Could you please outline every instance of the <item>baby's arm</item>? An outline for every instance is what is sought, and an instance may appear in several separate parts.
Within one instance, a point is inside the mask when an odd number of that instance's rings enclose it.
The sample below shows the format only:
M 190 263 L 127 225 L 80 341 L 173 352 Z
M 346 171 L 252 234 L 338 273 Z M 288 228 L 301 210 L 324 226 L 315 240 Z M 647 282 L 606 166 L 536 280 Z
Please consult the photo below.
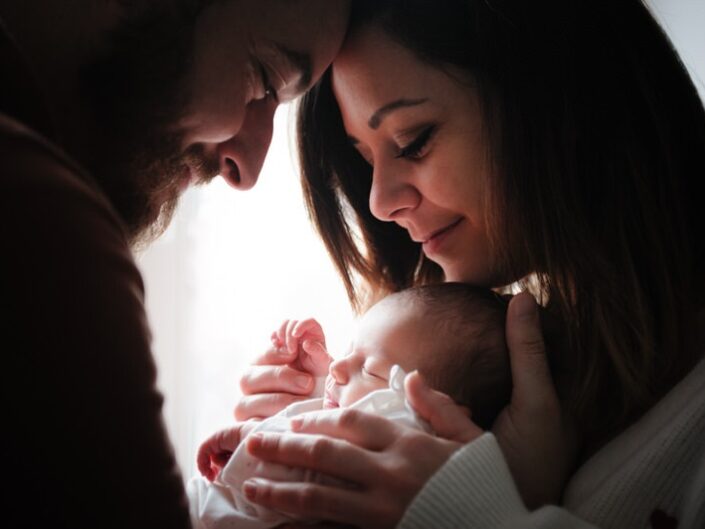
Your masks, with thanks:
M 257 425 L 259 421 L 248 420 L 237 424 L 236 426 L 219 431 L 212 435 L 200 446 L 197 456 L 197 466 L 202 475 L 212 482 L 228 461 L 237 447 Z

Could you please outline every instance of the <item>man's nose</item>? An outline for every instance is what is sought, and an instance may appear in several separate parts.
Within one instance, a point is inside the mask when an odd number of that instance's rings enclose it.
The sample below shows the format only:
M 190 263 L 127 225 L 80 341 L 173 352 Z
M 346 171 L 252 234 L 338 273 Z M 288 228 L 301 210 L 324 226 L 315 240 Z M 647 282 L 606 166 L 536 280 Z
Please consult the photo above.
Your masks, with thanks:
M 256 183 L 264 162 L 271 141 L 273 129 L 273 118 L 277 103 L 270 98 L 254 101 L 247 106 L 245 118 L 241 128 L 235 136 L 217 145 L 217 152 L 221 174 L 231 186 L 239 190 L 247 190 L 252 188 Z

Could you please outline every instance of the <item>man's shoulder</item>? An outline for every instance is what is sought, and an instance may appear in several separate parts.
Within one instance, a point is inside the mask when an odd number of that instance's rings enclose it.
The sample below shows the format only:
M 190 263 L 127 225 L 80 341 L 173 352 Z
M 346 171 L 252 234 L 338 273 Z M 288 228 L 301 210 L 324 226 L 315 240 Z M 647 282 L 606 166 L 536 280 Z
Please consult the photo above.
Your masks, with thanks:
M 0 113 L 0 189 L 5 201 L 22 202 L 39 205 L 42 201 L 33 201 L 31 197 L 53 197 L 59 204 L 64 203 L 67 208 L 86 207 L 113 226 L 120 235 L 124 239 L 124 228 L 108 199 L 87 171 L 83 168 L 57 145 L 31 128 L 7 115 Z M 42 220 L 43 216 L 31 217 L 32 208 L 26 211 L 25 221 L 30 223 L 34 219 Z M 7 214 L 11 212 L 13 208 L 0 208 Z
M 14 118 L 0 113 L 0 151 L 4 154 L 0 159 L 0 166 L 2 173 L 1 185 L 6 186 L 35 185 L 43 182 L 49 185 L 60 183 L 81 187 L 92 187 L 91 179 L 86 175 L 84 170 L 53 142 Z

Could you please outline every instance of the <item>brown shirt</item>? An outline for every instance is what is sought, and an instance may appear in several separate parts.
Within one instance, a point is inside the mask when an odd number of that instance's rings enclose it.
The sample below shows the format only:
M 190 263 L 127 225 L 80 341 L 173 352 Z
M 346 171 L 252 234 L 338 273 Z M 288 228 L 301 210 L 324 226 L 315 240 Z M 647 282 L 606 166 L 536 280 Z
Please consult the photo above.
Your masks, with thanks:
M 156 371 L 150 350 L 150 337 L 144 311 L 142 282 L 128 247 L 122 222 L 93 179 L 65 154 L 52 138 L 51 120 L 37 88 L 11 39 L 0 23 L 0 240 L 2 244 L 2 265 L 0 279 L 2 359 L 0 391 L 2 395 L 2 449 L 0 467 L 7 492 L 1 495 L 3 527 L 82 528 L 186 528 L 190 526 L 182 483 L 162 421 L 162 398 L 155 386 Z

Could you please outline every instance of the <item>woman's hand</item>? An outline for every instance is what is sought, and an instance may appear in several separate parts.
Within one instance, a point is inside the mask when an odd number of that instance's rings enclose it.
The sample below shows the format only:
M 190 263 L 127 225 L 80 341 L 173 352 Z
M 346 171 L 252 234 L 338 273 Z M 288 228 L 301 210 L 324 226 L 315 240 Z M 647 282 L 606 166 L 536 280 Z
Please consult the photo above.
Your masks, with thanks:
M 272 336 L 272 347 L 257 359 L 239 381 L 243 396 L 235 407 L 234 413 L 236 420 L 261 419 L 271 416 L 295 402 L 311 398 L 315 387 L 315 377 L 326 374 L 332 358 L 328 355 L 322 330 L 315 320 L 286 320 Z
M 467 410 L 454 404 L 449 397 L 429 389 L 417 374 L 411 374 L 406 382 L 409 399 L 422 417 L 430 423 L 440 437 L 435 437 L 420 431 L 399 425 L 381 417 L 349 409 L 340 409 L 304 415 L 292 420 L 292 430 L 305 435 L 255 433 L 247 441 L 248 450 L 255 456 L 267 461 L 312 469 L 350 484 L 343 488 L 316 483 L 285 483 L 254 479 L 245 482 L 243 489 L 250 501 L 306 519 L 316 519 L 350 524 L 368 529 L 395 527 L 413 498 L 428 480 L 457 449 L 483 432 L 469 420 Z
M 511 300 L 507 315 L 506 336 L 510 355 L 513 384 L 511 401 L 495 422 L 493 429 L 520 492 L 528 508 L 533 510 L 544 504 L 559 502 L 565 483 L 573 470 L 577 451 L 576 430 L 567 416 L 563 413 L 548 366 L 537 305 L 529 293 L 520 293 Z

